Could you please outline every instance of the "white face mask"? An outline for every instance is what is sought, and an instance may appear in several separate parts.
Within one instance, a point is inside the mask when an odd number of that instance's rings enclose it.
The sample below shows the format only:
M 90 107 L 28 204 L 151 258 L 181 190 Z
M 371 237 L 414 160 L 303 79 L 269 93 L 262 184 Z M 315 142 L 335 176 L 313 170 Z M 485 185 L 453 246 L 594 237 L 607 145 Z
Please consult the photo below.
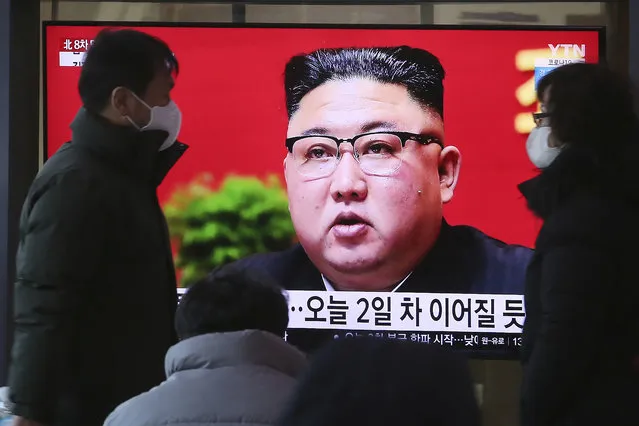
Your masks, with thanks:
M 548 167 L 555 159 L 561 151 L 561 149 L 556 147 L 550 147 L 549 145 L 550 127 L 544 126 L 546 127 L 537 127 L 532 130 L 528 137 L 526 144 L 526 148 L 529 159 L 536 167 L 542 169 Z
M 145 106 L 150 110 L 150 120 L 145 126 L 141 127 L 134 122 L 130 117 L 126 117 L 132 125 L 141 131 L 148 130 L 162 130 L 170 133 L 159 149 L 161 151 L 166 149 L 174 144 L 180 131 L 182 119 L 182 115 L 180 110 L 175 102 L 171 101 L 165 106 L 159 106 L 151 107 L 145 102 L 133 93 L 134 96 Z

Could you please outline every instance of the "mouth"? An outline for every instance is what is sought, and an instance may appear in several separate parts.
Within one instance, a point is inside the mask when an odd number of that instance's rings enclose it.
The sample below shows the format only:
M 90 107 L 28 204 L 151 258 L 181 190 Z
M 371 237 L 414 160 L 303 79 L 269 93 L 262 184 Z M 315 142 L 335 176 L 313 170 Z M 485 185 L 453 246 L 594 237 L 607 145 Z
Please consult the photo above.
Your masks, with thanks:
M 356 214 L 352 213 L 340 213 L 336 218 L 330 227 L 341 226 L 346 226 L 363 225 L 372 226 L 369 222 L 360 216 Z
M 333 237 L 345 243 L 352 244 L 361 242 L 373 227 L 367 220 L 360 216 L 353 213 L 341 213 L 336 218 L 331 226 L 330 231 Z

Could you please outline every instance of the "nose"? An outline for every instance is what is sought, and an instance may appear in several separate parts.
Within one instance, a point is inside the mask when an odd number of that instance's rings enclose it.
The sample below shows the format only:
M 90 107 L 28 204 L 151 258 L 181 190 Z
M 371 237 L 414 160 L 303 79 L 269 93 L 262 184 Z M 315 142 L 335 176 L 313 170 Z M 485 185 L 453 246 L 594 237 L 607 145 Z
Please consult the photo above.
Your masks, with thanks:
M 368 189 L 367 186 L 366 178 L 353 154 L 352 150 L 342 153 L 341 158 L 334 172 L 331 177 L 331 184 L 330 191 L 331 195 L 336 202 L 362 201 L 366 198 Z

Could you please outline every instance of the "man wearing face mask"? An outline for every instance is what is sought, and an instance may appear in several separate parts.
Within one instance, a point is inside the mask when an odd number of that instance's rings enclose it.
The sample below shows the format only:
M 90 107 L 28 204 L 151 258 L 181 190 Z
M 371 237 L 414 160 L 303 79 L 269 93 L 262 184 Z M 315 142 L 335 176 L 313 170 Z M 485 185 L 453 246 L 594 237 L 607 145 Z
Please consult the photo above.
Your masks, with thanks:
M 160 383 L 164 378 L 164 353 L 177 341 L 172 324 L 177 301 L 175 273 L 166 222 L 157 198 L 156 187 L 187 148 L 176 140 L 181 124 L 181 113 L 170 96 L 178 70 L 178 62 L 165 42 L 146 34 L 130 30 L 100 32 L 87 53 L 79 82 L 79 92 L 83 105 L 72 124 L 72 139 L 48 160 L 34 181 L 24 204 L 20 226 L 21 239 L 17 255 L 17 280 L 15 290 L 15 336 L 10 374 L 10 397 L 16 425 L 100 426 L 108 414 L 120 403 Z

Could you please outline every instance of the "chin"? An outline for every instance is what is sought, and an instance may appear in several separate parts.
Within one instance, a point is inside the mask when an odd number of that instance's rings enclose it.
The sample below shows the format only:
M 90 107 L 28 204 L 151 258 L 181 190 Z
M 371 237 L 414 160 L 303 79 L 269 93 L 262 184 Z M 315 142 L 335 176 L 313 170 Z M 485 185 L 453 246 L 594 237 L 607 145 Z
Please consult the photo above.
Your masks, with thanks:
M 376 269 L 382 262 L 379 255 L 372 253 L 367 249 L 366 252 L 355 249 L 340 248 L 340 249 L 333 248 L 324 254 L 324 258 L 327 264 L 336 271 L 343 274 L 366 273 Z

